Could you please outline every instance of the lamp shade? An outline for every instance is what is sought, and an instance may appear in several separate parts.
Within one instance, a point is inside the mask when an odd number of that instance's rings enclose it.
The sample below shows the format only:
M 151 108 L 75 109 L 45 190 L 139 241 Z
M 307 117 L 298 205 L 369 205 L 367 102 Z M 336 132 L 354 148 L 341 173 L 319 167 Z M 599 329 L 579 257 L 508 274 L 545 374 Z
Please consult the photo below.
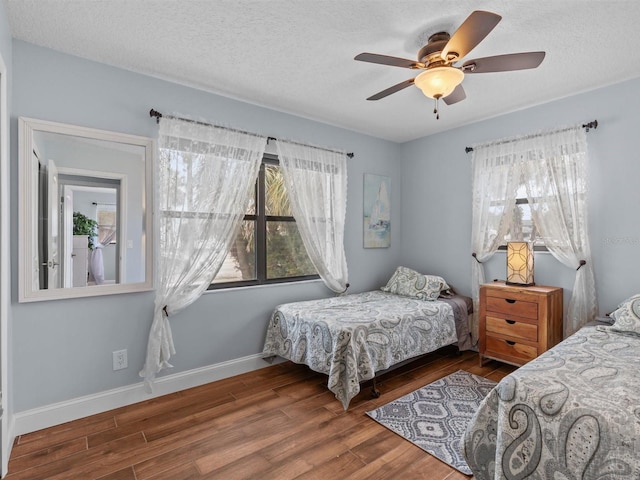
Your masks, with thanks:
M 428 69 L 419 74 L 414 80 L 414 84 L 429 98 L 444 98 L 451 94 L 456 87 L 461 83 L 464 77 L 464 73 L 460 70 L 454 67 L 448 66 L 441 66 Z
M 534 264 L 533 245 L 527 242 L 507 242 L 507 276 L 506 283 L 513 285 L 534 285 Z

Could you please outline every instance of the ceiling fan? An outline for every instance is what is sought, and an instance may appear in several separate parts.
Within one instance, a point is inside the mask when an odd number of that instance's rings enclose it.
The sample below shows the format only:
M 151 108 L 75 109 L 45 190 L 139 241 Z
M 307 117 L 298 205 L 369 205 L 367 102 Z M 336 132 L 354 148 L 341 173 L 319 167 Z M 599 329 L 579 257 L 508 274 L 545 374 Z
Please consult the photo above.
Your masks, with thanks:
M 459 61 L 481 42 L 501 20 L 502 16 L 486 11 L 473 11 L 451 37 L 446 31 L 430 35 L 427 44 L 419 50 L 416 61 L 390 56 L 368 53 L 362 53 L 356 56 L 355 60 L 418 70 L 424 70 L 414 78 L 406 80 L 379 92 L 366 100 L 378 100 L 414 84 L 428 97 L 435 100 L 434 113 L 439 120 L 438 102 L 441 97 L 448 106 L 461 101 L 467 97 L 461 84 L 466 74 L 512 71 L 537 68 L 546 56 L 544 51 L 507 54 L 467 60 L 460 66 L 453 65 Z

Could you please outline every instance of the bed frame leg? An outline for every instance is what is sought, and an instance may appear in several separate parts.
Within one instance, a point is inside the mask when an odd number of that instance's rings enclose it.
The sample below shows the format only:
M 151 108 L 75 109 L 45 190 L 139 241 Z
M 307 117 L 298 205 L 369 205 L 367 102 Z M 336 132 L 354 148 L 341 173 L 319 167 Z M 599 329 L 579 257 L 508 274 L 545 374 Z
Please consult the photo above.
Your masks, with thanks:
M 373 398 L 379 398 L 381 394 L 379 390 L 377 388 L 377 379 L 375 376 L 372 380 L 372 389 L 371 394 Z

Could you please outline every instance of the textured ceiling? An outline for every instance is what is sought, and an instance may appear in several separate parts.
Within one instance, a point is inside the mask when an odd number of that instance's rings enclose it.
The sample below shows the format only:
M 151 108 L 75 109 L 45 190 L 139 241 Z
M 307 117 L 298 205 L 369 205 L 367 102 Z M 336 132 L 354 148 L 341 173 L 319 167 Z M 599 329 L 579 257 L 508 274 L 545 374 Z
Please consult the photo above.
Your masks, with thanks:
M 216 0 L 4 0 L 14 38 L 96 61 L 139 72 L 397 142 L 402 142 L 634 77 L 640 77 L 640 0 L 488 0 L 484 1 L 400 0 Z M 429 34 L 439 31 L 453 32 L 473 10 L 488 10 L 503 16 L 501 23 L 464 60 L 498 54 L 543 50 L 548 53 L 540 68 L 526 71 L 468 75 L 463 83 L 468 99 L 452 106 L 441 105 L 440 121 L 432 115 L 433 103 L 412 86 L 377 102 L 365 101 L 368 96 L 415 75 L 412 70 L 353 61 L 353 57 L 363 51 L 413 59 Z

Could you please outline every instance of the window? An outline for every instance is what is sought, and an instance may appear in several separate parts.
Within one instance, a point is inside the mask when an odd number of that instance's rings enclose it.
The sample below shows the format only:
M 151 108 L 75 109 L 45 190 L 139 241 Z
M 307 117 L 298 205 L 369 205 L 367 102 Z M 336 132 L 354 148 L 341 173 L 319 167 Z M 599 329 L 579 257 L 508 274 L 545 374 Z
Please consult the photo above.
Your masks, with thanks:
M 505 236 L 503 244 L 499 246 L 499 250 L 507 250 L 507 242 L 512 241 L 518 241 L 533 242 L 535 251 L 548 251 L 543 239 L 538 233 L 533 220 L 531 208 L 526 193 L 525 184 L 521 184 L 517 191 L 517 196 L 514 208 L 513 220 L 508 232 Z
M 227 256 L 210 289 L 225 288 L 240 286 L 287 282 L 319 278 L 307 254 L 292 214 L 277 156 L 265 153 L 256 184 L 255 194 L 247 210 L 238 235 L 233 243 Z
M 96 207 L 96 212 L 98 227 L 98 242 L 104 245 L 116 243 L 117 235 L 117 215 L 116 204 L 112 204 L 98 203 Z

